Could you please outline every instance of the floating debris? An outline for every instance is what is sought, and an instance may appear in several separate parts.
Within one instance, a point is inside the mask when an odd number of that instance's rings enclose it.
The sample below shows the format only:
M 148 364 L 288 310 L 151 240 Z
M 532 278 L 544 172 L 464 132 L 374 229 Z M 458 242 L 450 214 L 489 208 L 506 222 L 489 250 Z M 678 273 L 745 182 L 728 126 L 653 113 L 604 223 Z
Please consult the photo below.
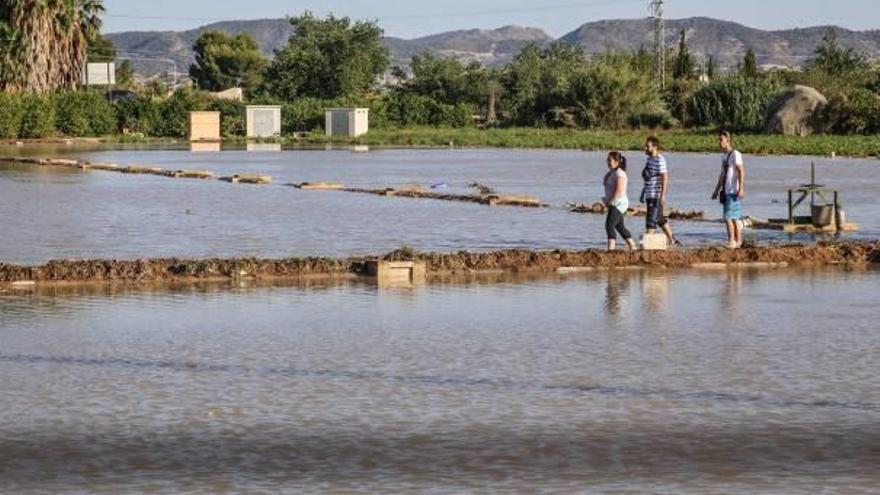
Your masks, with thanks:
M 608 211 L 606 205 L 600 202 L 597 202 L 590 205 L 583 204 L 569 203 L 565 206 L 568 210 L 574 213 L 605 214 Z M 670 208 L 666 214 L 669 219 L 676 220 L 704 220 L 704 212 L 699 210 L 683 210 L 676 208 Z M 647 209 L 641 205 L 636 207 L 631 207 L 626 211 L 629 216 L 643 217 L 647 215 Z
M 749 216 L 742 219 L 745 226 L 760 230 L 774 230 L 789 233 L 828 234 L 854 232 L 858 232 L 860 227 L 857 223 L 845 222 L 838 226 L 835 221 L 828 225 L 820 227 L 813 224 L 810 217 L 795 217 L 795 223 L 791 223 L 786 219 L 763 219 Z
M 248 184 L 268 184 L 273 182 L 273 177 L 268 175 L 244 174 L 236 174 L 234 175 L 220 178 L 219 180 L 235 184 L 237 183 Z
M 528 196 L 500 195 L 481 195 L 453 194 L 428 191 L 421 187 L 413 187 L 373 189 L 355 188 L 347 188 L 342 190 L 348 192 L 400 197 L 465 202 L 494 206 L 547 207 L 547 205 L 540 202 L 539 198 Z
M 299 184 L 291 184 L 291 186 L 304 190 L 340 190 L 344 189 L 344 185 L 340 183 L 336 182 L 304 182 Z
M 474 182 L 469 185 L 470 188 L 475 189 L 482 195 L 493 195 L 497 192 L 492 188 L 478 182 Z

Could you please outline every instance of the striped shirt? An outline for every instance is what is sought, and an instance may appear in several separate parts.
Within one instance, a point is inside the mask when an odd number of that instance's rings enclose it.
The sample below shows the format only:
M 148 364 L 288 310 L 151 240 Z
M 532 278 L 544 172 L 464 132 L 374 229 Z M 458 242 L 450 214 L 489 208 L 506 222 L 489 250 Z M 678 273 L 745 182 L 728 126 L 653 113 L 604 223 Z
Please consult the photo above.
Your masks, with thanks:
M 667 164 L 665 159 L 661 154 L 656 157 L 648 157 L 646 165 L 643 171 L 643 178 L 645 182 L 643 193 L 644 199 L 659 199 L 661 195 L 663 181 L 662 174 L 667 174 Z

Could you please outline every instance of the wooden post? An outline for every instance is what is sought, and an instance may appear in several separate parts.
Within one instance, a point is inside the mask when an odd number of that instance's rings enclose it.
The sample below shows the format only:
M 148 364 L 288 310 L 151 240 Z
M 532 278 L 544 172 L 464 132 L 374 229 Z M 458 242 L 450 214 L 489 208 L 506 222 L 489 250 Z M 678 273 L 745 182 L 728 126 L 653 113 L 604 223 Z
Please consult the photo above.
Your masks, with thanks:
M 793 224 L 794 223 L 793 212 L 793 192 L 790 188 L 788 191 L 788 220 L 789 224 Z

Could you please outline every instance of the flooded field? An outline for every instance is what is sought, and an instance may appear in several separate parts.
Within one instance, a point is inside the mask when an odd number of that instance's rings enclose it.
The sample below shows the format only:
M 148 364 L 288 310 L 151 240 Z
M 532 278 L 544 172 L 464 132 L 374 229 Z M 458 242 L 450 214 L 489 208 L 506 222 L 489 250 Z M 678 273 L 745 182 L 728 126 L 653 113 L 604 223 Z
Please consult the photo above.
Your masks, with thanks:
M 872 243 L 727 252 L 709 249 L 663 253 L 656 257 L 500 250 L 580 249 L 604 245 L 603 216 L 565 212 L 567 202 L 590 203 L 600 198 L 604 154 L 561 151 L 454 150 L 296 150 L 265 152 L 51 146 L 0 149 L 0 155 L 57 156 L 129 165 L 213 171 L 216 177 L 243 173 L 274 176 L 272 185 L 250 185 L 0 162 L 0 257 L 6 282 L 111 280 L 142 285 L 0 285 L 0 493 L 455 493 L 505 490 L 514 492 L 733 493 L 875 493 L 880 481 L 880 390 L 876 301 L 880 272 L 862 266 L 878 252 Z M 380 289 L 367 279 L 259 282 L 240 275 L 356 274 L 363 259 L 232 262 L 197 258 L 329 256 L 341 258 L 385 253 L 404 245 L 424 251 L 484 253 L 426 257 L 431 283 L 411 289 Z M 839 189 L 848 216 L 862 227 L 843 239 L 875 242 L 880 236 L 880 203 L 873 183 L 878 163 L 868 160 L 817 160 L 818 181 Z M 296 189 L 284 184 L 323 181 L 358 188 L 444 184 L 442 191 L 463 195 L 475 180 L 504 193 L 536 196 L 551 208 L 522 208 Z M 748 157 L 747 215 L 784 217 L 785 188 L 808 182 L 810 157 Z M 669 205 L 720 217 L 720 206 L 708 199 L 721 163 L 717 155 L 668 154 L 674 179 Z M 820 265 L 862 260 L 861 269 L 686 269 L 694 262 L 796 264 L 802 258 Z M 725 240 L 721 224 L 679 221 L 676 233 L 690 246 L 716 246 Z M 9 266 L 42 264 L 51 259 L 137 259 L 182 256 L 191 260 L 56 263 L 39 268 Z M 479 269 L 512 272 L 528 267 L 545 269 L 550 275 L 486 274 L 463 280 L 448 273 Z M 565 277 L 551 274 L 562 265 L 617 269 Z M 758 232 L 760 242 L 813 241 L 814 237 Z M 227 283 L 183 283 L 207 274 L 223 275 Z M 630 152 L 633 182 L 638 184 L 641 156 Z M 628 219 L 633 231 L 642 231 L 641 218 Z M 643 269 L 657 264 L 685 270 Z
M 593 202 L 601 196 L 601 179 L 604 168 L 604 154 L 537 150 L 412 150 L 390 149 L 355 154 L 348 150 L 291 150 L 277 153 L 237 151 L 192 154 L 188 149 L 88 148 L 49 146 L 41 148 L 0 148 L 0 155 L 66 156 L 127 165 L 148 165 L 176 169 L 207 169 L 219 176 L 240 173 L 268 174 L 275 177 L 275 184 L 262 186 L 85 171 L 0 163 L 0 210 L 4 215 L 0 245 L 0 260 L 12 263 L 39 263 L 56 258 L 110 258 L 135 259 L 147 256 L 227 257 L 244 256 L 274 257 L 319 255 L 342 256 L 383 253 L 405 245 L 430 251 L 487 250 L 514 248 L 538 249 L 599 247 L 604 243 L 603 216 L 570 214 L 561 208 L 567 202 Z M 328 191 L 300 191 L 283 184 L 319 181 L 341 182 L 347 186 L 369 188 L 418 184 L 426 187 L 444 183 L 448 192 L 463 193 L 474 180 L 506 193 L 533 195 L 556 208 L 527 210 L 459 203 L 379 197 Z M 869 179 L 877 174 L 877 161 L 818 159 L 818 181 L 839 188 L 849 217 L 860 224 L 861 231 L 846 238 L 874 240 L 880 237 L 880 202 Z M 747 157 L 748 175 L 746 213 L 761 217 L 784 217 L 785 187 L 808 182 L 810 157 Z M 721 163 L 718 155 L 668 154 L 674 179 L 669 202 L 674 207 L 705 210 L 709 218 L 720 218 L 720 206 L 709 199 Z M 720 224 L 676 222 L 677 233 L 689 245 L 719 244 L 725 236 Z M 634 169 L 630 198 L 637 199 L 641 155 L 628 153 Z M 760 232 L 759 239 L 768 241 L 793 239 L 782 233 Z M 641 218 L 630 218 L 630 225 L 641 231 Z M 811 236 L 795 236 L 794 240 L 812 240 Z
M 456 493 L 506 489 L 519 492 L 728 493 L 875 493 L 880 480 L 880 391 L 876 297 L 880 274 L 876 271 L 737 271 L 715 273 L 645 272 L 428 285 L 415 290 L 380 290 L 361 281 L 299 286 L 191 286 L 138 291 L 90 286 L 17 292 L 0 297 L 0 493 L 402 493 L 407 492 Z

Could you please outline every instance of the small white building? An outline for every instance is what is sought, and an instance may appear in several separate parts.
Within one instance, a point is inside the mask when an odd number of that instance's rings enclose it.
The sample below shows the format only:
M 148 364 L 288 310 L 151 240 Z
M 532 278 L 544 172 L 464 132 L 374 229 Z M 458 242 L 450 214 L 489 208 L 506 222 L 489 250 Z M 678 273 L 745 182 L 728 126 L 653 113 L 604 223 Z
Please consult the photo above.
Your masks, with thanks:
M 116 82 L 116 69 L 114 61 L 107 63 L 88 63 L 83 66 L 83 70 L 81 78 L 81 84 L 85 86 L 97 86 L 95 85 L 105 86 L 114 85 Z
M 246 107 L 246 137 L 267 138 L 281 135 L 281 106 L 265 105 L 251 105 Z
M 358 137 L 365 134 L 369 131 L 369 109 L 365 108 L 332 108 L 325 111 L 325 131 L 327 136 Z

